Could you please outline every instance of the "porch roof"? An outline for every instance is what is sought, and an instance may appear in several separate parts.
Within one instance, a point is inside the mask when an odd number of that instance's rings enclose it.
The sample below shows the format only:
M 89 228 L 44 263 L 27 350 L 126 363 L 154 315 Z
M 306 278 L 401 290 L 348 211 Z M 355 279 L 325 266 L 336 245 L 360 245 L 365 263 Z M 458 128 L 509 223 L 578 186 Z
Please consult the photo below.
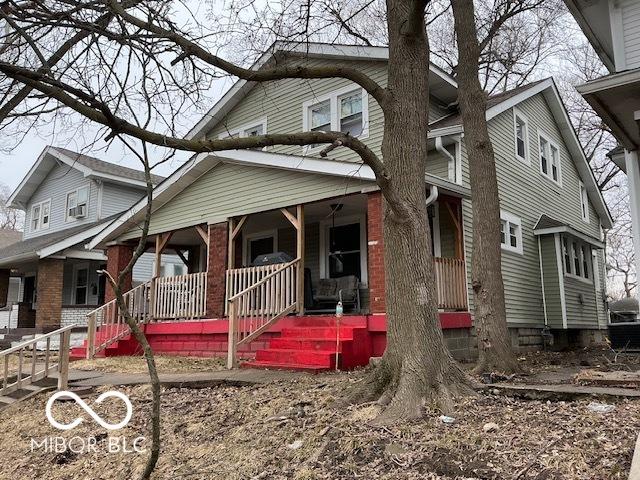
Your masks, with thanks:
M 567 233 L 584 241 L 598 248 L 604 248 L 605 246 L 602 241 L 580 231 L 565 223 L 543 214 L 540 217 L 534 228 L 534 235 L 543 235 L 559 233 Z
M 267 167 L 283 170 L 324 175 L 359 180 L 367 184 L 362 191 L 373 191 L 379 188 L 375 183 L 375 176 L 370 167 L 357 163 L 294 155 L 280 154 L 255 150 L 231 150 L 219 152 L 196 154 L 155 189 L 153 208 L 154 212 L 168 203 L 179 193 L 207 172 L 221 163 L 260 167 Z M 147 200 L 143 198 L 129 210 L 124 212 L 87 244 L 89 248 L 95 248 L 116 239 L 142 221 Z M 429 174 L 425 174 L 425 184 L 437 186 L 443 193 L 458 197 L 470 198 L 471 194 L 470 189 Z
M 58 253 L 64 250 L 85 242 L 111 222 L 118 215 L 115 215 L 103 220 L 64 230 L 31 238 L 11 244 L 3 248 L 0 248 L 0 266 L 7 266 L 12 267 L 19 263 L 41 259 Z

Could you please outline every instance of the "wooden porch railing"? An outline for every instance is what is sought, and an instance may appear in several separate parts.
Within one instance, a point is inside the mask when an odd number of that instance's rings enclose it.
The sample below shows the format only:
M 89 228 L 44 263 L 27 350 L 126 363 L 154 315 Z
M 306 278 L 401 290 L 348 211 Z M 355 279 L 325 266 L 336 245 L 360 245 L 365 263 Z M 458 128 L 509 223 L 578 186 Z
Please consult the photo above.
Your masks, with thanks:
M 227 296 L 229 323 L 227 368 L 231 369 L 236 365 L 238 347 L 255 339 L 283 317 L 295 311 L 297 307 L 297 279 L 300 257 L 286 264 L 272 265 L 267 267 L 254 267 L 232 270 L 227 278 L 238 282 L 227 287 L 233 292 L 238 288 L 239 292 Z M 247 270 L 246 274 L 238 270 Z
M 196 273 L 171 277 L 159 277 L 154 280 L 155 285 L 154 290 L 155 308 L 153 314 L 154 319 L 158 320 L 175 319 L 192 319 L 206 316 L 206 294 L 207 272 Z
M 282 264 L 273 264 L 269 265 L 230 269 L 226 273 L 226 291 L 225 314 L 229 315 L 229 299 L 260 281 L 268 275 L 282 268 Z
M 465 265 L 464 259 L 434 257 L 435 272 L 438 304 L 438 308 L 461 310 L 467 308 L 467 283 Z
M 63 390 L 67 389 L 68 379 L 69 355 L 71 330 L 75 325 L 70 325 L 32 339 L 0 352 L 0 360 L 3 365 L 2 383 L 0 387 L 0 396 L 4 396 L 18 390 L 30 388 L 28 386 L 39 380 L 47 378 L 54 372 L 58 371 L 58 389 Z M 59 335 L 59 350 L 57 359 L 52 358 L 51 339 Z M 17 356 L 17 370 L 10 369 L 10 360 L 11 356 Z M 43 358 L 39 359 L 37 345 L 44 342 L 44 349 Z M 30 361 L 28 367 L 24 366 L 26 360 Z M 36 390 L 40 388 L 32 387 Z
M 88 327 L 86 355 L 87 359 L 93 359 L 95 354 L 105 349 L 129 333 L 130 329 L 126 322 L 124 314 L 119 308 L 115 299 L 87 314 L 87 323 Z M 150 296 L 152 281 L 148 281 L 125 293 L 124 300 L 130 314 L 137 323 L 145 323 L 149 318 L 151 313 Z M 98 336 L 98 326 L 100 331 Z

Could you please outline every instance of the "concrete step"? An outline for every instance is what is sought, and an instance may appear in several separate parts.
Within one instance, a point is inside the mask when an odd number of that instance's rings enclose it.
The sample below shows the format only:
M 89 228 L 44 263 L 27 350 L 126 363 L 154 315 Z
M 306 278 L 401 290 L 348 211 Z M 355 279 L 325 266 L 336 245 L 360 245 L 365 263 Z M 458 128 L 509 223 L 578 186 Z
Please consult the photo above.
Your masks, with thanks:
M 255 360 L 259 362 L 268 362 L 273 364 L 286 365 L 314 365 L 327 368 L 331 368 L 335 367 L 335 351 L 320 351 L 285 349 L 275 349 L 271 348 L 257 351 Z
M 336 339 L 338 335 L 338 328 L 334 327 L 290 327 L 288 328 L 283 328 L 281 334 L 283 338 L 310 339 Z M 353 340 L 355 330 L 367 331 L 365 328 L 342 326 L 339 329 L 339 338 L 342 340 Z
M 250 368 L 272 370 L 282 370 L 306 372 L 314 374 L 331 370 L 330 368 L 316 365 L 296 364 L 287 363 L 283 364 L 270 362 L 254 361 L 248 361 L 240 363 L 240 368 Z

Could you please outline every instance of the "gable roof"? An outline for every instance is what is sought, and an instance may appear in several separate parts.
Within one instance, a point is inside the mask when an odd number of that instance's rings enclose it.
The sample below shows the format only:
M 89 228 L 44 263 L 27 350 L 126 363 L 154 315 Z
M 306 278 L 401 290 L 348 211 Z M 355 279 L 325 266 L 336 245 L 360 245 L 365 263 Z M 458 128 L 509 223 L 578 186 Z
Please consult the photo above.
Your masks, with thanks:
M 86 155 L 75 152 L 61 147 L 47 146 L 42 152 L 34 164 L 7 201 L 8 206 L 12 208 L 23 208 L 39 186 L 56 164 L 60 162 L 65 164 L 82 172 L 85 177 L 98 179 L 129 186 L 144 188 L 146 184 L 144 172 L 108 162 Z M 164 177 L 152 174 L 152 181 L 156 184 L 162 181 Z
M 371 186 L 366 190 L 376 189 L 374 173 L 369 166 L 358 163 L 311 157 L 275 153 L 258 150 L 230 150 L 218 152 L 196 154 L 184 164 L 154 190 L 153 205 L 154 212 L 163 207 L 188 186 L 221 163 L 237 164 L 262 168 L 267 167 L 284 170 L 334 176 L 371 182 Z M 89 242 L 87 247 L 93 249 L 115 238 L 129 230 L 138 222 L 142 221 L 147 199 L 143 198 L 129 210 L 124 212 Z M 452 195 L 468 198 L 472 195 L 468 188 L 429 174 L 425 174 L 425 183 L 436 187 Z
M 601 240 L 577 230 L 568 224 L 555 219 L 544 214 L 542 214 L 534 227 L 533 231 L 536 236 L 560 233 L 567 233 L 588 243 L 597 248 L 604 249 L 606 245 Z
M 542 94 L 547 102 L 561 135 L 574 162 L 581 179 L 587 190 L 588 196 L 600 218 L 603 228 L 607 229 L 612 227 L 613 220 L 599 188 L 597 182 L 569 117 L 554 80 L 550 77 L 488 98 L 486 117 L 488 122 L 495 117 L 537 94 Z M 429 138 L 463 132 L 461 116 L 458 112 L 430 124 Z
M 388 61 L 388 47 L 361 46 L 320 43 L 305 43 L 277 41 L 249 68 L 253 70 L 258 70 L 266 66 L 272 61 L 287 56 L 295 56 L 309 58 L 370 61 Z M 257 83 L 239 79 L 186 135 L 187 139 L 199 138 L 209 131 L 234 107 L 242 100 Z M 455 79 L 439 67 L 430 63 L 430 94 L 447 104 L 455 102 L 457 98 L 457 83 Z
M 35 260 L 53 255 L 63 250 L 85 242 L 98 233 L 116 217 L 120 214 L 117 214 L 102 220 L 47 234 L 34 237 L 8 245 L 0 249 L 0 266 L 12 266 L 12 262 Z

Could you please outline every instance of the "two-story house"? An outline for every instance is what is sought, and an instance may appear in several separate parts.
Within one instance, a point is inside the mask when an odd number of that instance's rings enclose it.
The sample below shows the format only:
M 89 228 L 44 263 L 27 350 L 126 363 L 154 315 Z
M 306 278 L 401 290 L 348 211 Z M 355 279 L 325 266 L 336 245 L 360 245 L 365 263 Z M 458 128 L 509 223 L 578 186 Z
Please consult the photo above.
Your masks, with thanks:
M 365 364 L 369 356 L 383 354 L 386 336 L 384 256 L 395 254 L 385 249 L 382 233 L 382 199 L 372 172 L 348 149 L 334 149 L 328 158 L 320 158 L 321 146 L 276 146 L 259 150 L 199 153 L 156 188 L 150 229 L 160 253 L 168 238 L 185 247 L 200 245 L 199 262 L 191 262 L 192 280 L 156 283 L 153 313 L 155 319 L 220 319 L 199 326 L 187 321 L 184 333 L 203 335 L 200 343 L 192 338 L 152 341 L 156 351 L 208 354 L 240 351 L 256 357 L 255 365 L 331 368 L 338 348 L 342 367 Z M 495 150 L 502 216 L 502 260 L 509 325 L 516 347 L 539 347 L 545 327 L 561 339 L 585 339 L 605 327 L 603 229 L 611 227 L 611 219 L 552 79 L 547 79 L 489 98 L 487 116 Z M 469 274 L 472 251 L 472 216 L 469 165 L 457 102 L 457 81 L 434 65 L 430 73 L 432 123 L 425 133 L 431 145 L 425 175 L 425 199 L 429 205 L 440 319 L 451 349 L 459 357 L 473 356 L 473 308 Z M 261 84 L 239 80 L 188 134 L 190 138 L 241 136 L 321 130 L 347 130 L 379 154 L 383 135 L 383 117 L 379 105 L 360 87 L 345 79 L 285 80 Z M 274 61 L 319 65 L 345 63 L 359 68 L 386 86 L 388 50 L 381 47 L 277 44 L 253 66 L 257 69 Z M 146 201 L 141 200 L 90 241 L 91 248 L 106 248 L 109 260 L 129 256 L 140 230 L 131 223 L 141 221 Z M 336 348 L 335 318 L 320 315 L 335 311 L 339 299 L 353 316 L 345 316 L 341 324 L 348 332 L 339 336 Z M 174 323 L 165 333 L 178 334 L 180 326 Z M 147 333 L 161 333 L 163 328 L 154 324 Z
M 611 152 L 610 156 L 628 176 L 633 236 L 635 251 L 636 272 L 640 272 L 640 0 L 565 0 L 566 4 L 589 41 L 611 74 L 576 87 L 579 92 L 608 126 L 621 147 Z M 640 295 L 640 291 L 636 290 L 636 295 Z
M 86 250 L 84 245 L 111 221 L 145 195 L 146 185 L 143 172 L 104 161 L 59 147 L 46 147 L 8 200 L 9 206 L 25 211 L 25 225 L 21 240 L 0 249 L 0 303 L 18 300 L 5 326 L 45 330 L 68 324 L 85 324 L 86 314 L 109 299 L 110 289 L 106 287 L 105 277 L 98 274 L 98 270 L 107 268 L 107 256 L 99 249 Z M 146 254 L 134 267 L 133 282 L 141 283 L 150 277 L 154 255 Z M 168 269 L 170 274 L 181 273 L 182 263 L 175 255 L 166 261 L 180 264 Z M 153 182 L 158 183 L 164 178 L 154 175 Z M 15 293 L 16 284 L 20 290 Z

